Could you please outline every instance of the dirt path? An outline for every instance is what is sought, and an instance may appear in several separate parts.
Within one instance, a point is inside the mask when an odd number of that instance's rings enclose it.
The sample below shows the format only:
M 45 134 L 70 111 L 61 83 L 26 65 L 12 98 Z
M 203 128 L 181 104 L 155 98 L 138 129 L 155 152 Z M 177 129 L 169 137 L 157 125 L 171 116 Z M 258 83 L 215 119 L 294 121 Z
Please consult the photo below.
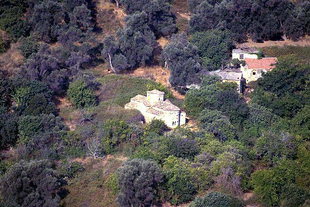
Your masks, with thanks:
M 175 98 L 180 99 L 184 99 L 185 97 L 186 96 L 182 95 L 172 88 L 169 82 L 170 72 L 167 68 L 162 67 L 158 66 L 154 66 L 152 67 L 141 67 L 137 69 L 126 75 L 129 75 L 134 77 L 138 77 L 150 79 L 163 85 L 170 89 L 173 94 Z
M 97 0 L 96 3 L 96 8 L 97 12 L 96 16 L 97 20 L 97 26 L 103 30 L 97 35 L 97 39 L 101 40 L 107 35 L 116 34 L 117 30 L 123 27 L 125 23 L 124 20 L 126 16 L 125 12 L 120 8 L 117 8 L 115 4 L 112 3 L 108 0 Z
M 251 41 L 253 40 L 248 40 L 248 42 L 240 44 L 236 47 L 255 47 L 259 48 L 266 47 L 276 46 L 280 47 L 287 46 L 310 46 L 310 36 L 306 36 L 298 41 L 294 41 L 286 39 L 285 39 L 282 41 L 265 41 L 262 43 L 258 43 Z

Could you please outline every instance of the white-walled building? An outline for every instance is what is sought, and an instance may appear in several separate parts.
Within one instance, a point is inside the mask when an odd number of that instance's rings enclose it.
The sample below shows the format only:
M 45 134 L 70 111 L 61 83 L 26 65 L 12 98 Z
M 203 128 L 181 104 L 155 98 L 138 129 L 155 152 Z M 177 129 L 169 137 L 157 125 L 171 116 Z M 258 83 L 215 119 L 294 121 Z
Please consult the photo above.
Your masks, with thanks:
M 182 111 L 176 106 L 172 104 L 169 100 L 164 98 L 164 92 L 156 90 L 147 91 L 147 96 L 138 95 L 132 98 L 130 102 L 125 105 L 125 109 L 134 109 L 139 110 L 144 117 L 146 122 L 148 123 L 155 119 L 164 121 L 167 126 L 171 128 L 175 128 L 182 125 L 186 124 L 186 113 Z
M 253 48 L 241 48 L 237 49 L 233 49 L 232 54 L 232 59 L 244 60 L 247 59 L 256 59 L 260 58 L 258 56 L 259 51 L 257 49 Z

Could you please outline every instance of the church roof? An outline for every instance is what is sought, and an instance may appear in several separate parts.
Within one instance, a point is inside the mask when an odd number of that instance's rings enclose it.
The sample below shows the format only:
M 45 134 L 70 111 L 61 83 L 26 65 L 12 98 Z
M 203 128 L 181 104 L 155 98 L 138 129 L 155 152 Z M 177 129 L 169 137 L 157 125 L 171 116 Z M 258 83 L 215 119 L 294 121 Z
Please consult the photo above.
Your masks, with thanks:
M 155 89 L 151 91 L 147 91 L 147 93 L 154 94 L 164 95 L 165 93 L 161 91 Z
M 180 109 L 180 108 L 171 103 L 171 101 L 167 99 L 163 101 L 159 101 L 153 105 L 149 102 L 146 96 L 140 95 L 138 95 L 134 97 L 130 100 L 141 103 L 145 106 L 148 107 L 151 109 L 154 109 L 149 112 L 153 112 L 153 110 L 170 111 L 179 111 Z M 158 112 L 154 113 L 155 114 Z

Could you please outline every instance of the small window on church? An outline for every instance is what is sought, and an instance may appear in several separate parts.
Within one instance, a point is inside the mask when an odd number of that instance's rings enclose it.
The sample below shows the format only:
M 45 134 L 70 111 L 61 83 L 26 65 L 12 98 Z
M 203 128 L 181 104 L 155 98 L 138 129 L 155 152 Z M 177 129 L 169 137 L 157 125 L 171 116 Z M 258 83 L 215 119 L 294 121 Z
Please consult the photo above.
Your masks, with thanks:
M 244 59 L 244 54 L 240 54 L 240 59 Z
M 256 75 L 256 72 L 253 72 L 253 75 Z

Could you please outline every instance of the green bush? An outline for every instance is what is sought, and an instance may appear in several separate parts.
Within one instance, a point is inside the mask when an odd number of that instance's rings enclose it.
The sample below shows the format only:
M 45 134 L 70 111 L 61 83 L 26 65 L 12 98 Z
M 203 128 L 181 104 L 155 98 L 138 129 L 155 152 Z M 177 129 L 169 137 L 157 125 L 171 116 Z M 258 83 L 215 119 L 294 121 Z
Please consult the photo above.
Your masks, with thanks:
M 80 108 L 95 106 L 97 103 L 97 99 L 95 94 L 94 91 L 87 87 L 87 85 L 84 81 L 80 80 L 78 80 L 73 82 L 72 82 L 69 87 L 67 94 L 70 100 L 75 106 L 75 107 Z
M 19 48 L 21 50 L 22 54 L 25 58 L 27 58 L 32 54 L 37 52 L 39 48 L 39 45 L 36 40 L 32 37 L 26 37 L 28 38 L 24 38 L 21 40 L 21 44 Z
M 66 163 L 62 164 L 62 168 L 60 170 L 61 175 L 65 177 L 72 178 L 74 178 L 78 172 L 82 172 L 86 169 L 82 166 L 82 164 L 78 162 L 68 162 L 70 163 Z
M 148 124 L 145 129 L 145 134 L 155 133 L 159 135 L 163 135 L 165 131 L 166 132 L 169 129 L 163 121 L 159 120 L 155 120 L 157 119 L 153 120 L 152 119 L 151 123 Z
M 105 183 L 106 188 L 108 188 L 111 192 L 112 190 L 113 195 L 117 195 L 118 194 L 120 190 L 119 181 L 118 174 L 116 173 L 114 173 L 110 175 L 107 179 Z
M 197 192 L 196 186 L 194 185 L 194 181 L 189 169 L 188 168 L 181 160 L 173 156 L 169 156 L 165 161 L 163 167 L 163 171 L 166 179 L 165 186 L 165 187 L 167 191 L 166 195 L 168 200 L 174 205 L 178 205 L 192 200 L 196 194 Z
M 120 190 L 117 200 L 120 206 L 153 206 L 158 200 L 158 189 L 162 181 L 163 176 L 161 171 L 158 165 L 153 161 L 138 159 L 134 159 L 124 163 L 124 164 L 118 171 L 118 178 Z
M 122 143 L 123 143 L 129 139 L 132 133 L 132 129 L 123 121 L 114 120 L 110 120 L 110 121 L 105 122 L 103 128 L 103 136 L 101 140 L 101 146 L 104 152 L 108 154 L 115 152 L 116 148 Z
M 222 193 L 218 192 L 212 192 L 201 198 L 196 198 L 190 205 L 190 207 L 241 207 L 245 206 L 241 201 L 237 199 Z
M 6 52 L 9 47 L 9 45 L 10 45 L 8 41 L 3 40 L 3 39 L 0 35 L 0 53 L 2 53 Z

